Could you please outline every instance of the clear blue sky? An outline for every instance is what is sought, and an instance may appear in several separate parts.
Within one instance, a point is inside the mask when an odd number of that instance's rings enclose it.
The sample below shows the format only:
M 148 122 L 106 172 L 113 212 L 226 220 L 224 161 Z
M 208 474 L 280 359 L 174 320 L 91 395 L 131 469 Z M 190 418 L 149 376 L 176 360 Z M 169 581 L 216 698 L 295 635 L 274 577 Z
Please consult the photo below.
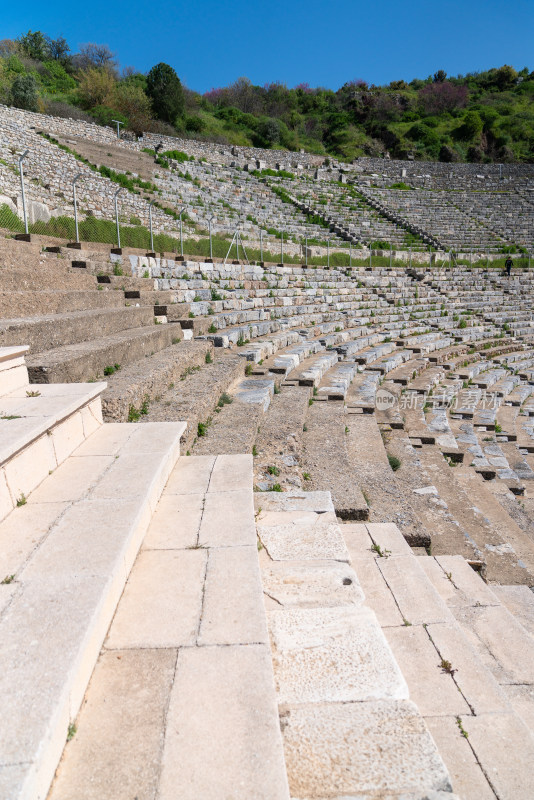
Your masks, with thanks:
M 507 63 L 519 69 L 527 65 L 533 71 L 534 0 L 441 0 L 440 4 L 421 0 L 330 0 L 273 0 L 269 2 L 246 2 L 242 0 L 157 0 L 151 3 L 144 0 L 75 2 L 63 0 L 27 0 L 23 3 L 6 3 L 1 17 L 0 38 L 14 38 L 29 29 L 66 37 L 72 48 L 89 41 L 108 44 L 117 54 L 121 66 L 131 65 L 144 72 L 160 60 L 170 64 L 189 88 L 202 92 L 246 76 L 255 84 L 280 81 L 291 87 L 302 82 L 336 89 L 349 80 L 361 78 L 379 85 L 398 79 L 423 78 L 441 68 L 451 75 L 481 70 Z

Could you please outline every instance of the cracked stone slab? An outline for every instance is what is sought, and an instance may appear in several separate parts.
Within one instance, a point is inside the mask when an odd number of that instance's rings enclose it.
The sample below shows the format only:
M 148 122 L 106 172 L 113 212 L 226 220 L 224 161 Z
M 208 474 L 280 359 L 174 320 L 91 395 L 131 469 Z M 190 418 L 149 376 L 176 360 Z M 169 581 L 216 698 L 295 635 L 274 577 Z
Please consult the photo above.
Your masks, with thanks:
M 380 701 L 357 703 L 290 706 L 283 709 L 281 716 L 286 764 L 292 798 L 333 798 L 337 800 L 373 798 L 430 798 L 437 800 L 441 794 L 448 800 L 453 800 L 452 789 L 447 771 L 423 720 L 414 704 L 409 701 Z
M 312 511 L 318 513 L 334 512 L 334 506 L 332 502 L 330 492 L 324 491 L 315 491 L 305 492 L 296 490 L 282 493 L 276 492 L 268 492 L 255 495 L 255 507 L 257 511 L 260 508 L 270 511 Z
M 339 526 L 333 514 L 324 515 L 307 512 L 300 513 L 296 512 L 292 518 L 285 522 L 276 523 L 274 518 L 279 515 L 273 514 L 257 524 L 257 533 L 271 558 L 275 561 L 296 560 L 332 559 L 338 561 L 349 562 L 349 554 Z
M 332 608 L 292 609 L 271 612 L 269 621 L 273 650 L 273 665 L 279 703 L 302 703 L 349 702 L 383 698 L 408 699 L 408 688 L 374 613 L 366 607 L 343 607 Z
M 284 607 L 321 607 L 357 605 L 363 602 L 365 598 L 354 570 L 346 564 L 326 561 L 322 563 L 307 563 L 273 562 L 272 567 L 262 570 L 262 580 L 265 593 Z

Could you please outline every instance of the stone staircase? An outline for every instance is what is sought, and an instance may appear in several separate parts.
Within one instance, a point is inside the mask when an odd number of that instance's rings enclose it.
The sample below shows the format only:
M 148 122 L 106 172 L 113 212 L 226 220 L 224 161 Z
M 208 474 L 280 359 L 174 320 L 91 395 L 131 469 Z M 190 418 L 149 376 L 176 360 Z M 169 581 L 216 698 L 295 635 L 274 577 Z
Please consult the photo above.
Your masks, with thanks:
M 351 557 L 370 607 L 374 610 L 409 688 L 410 696 L 422 715 L 448 768 L 454 790 L 465 800 L 483 798 L 505 800 L 532 797 L 534 787 L 530 765 L 534 753 L 533 722 L 534 673 L 532 669 L 534 644 L 531 634 L 533 617 L 532 593 L 525 587 L 488 587 L 461 556 L 415 556 L 395 525 L 347 524 L 342 527 Z
M 2 413 L 0 560 L 2 575 L 1 592 L 2 668 L 0 691 L 7 726 L 3 726 L 0 737 L 0 796 L 7 798 L 44 798 L 78 709 L 126 580 L 164 486 L 179 455 L 184 423 L 157 423 L 149 425 L 102 425 L 100 397 L 106 383 L 30 386 L 23 357 L 26 347 L 0 349 L 0 406 Z

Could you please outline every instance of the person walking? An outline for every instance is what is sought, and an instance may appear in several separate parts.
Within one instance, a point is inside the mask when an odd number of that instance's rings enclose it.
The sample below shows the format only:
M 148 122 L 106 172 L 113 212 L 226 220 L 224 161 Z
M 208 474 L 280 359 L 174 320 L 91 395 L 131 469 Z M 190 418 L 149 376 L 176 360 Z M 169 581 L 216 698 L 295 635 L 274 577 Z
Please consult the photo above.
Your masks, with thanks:
M 513 262 L 510 256 L 511 255 L 508 255 L 505 262 L 505 267 L 508 278 L 510 278 L 511 274 L 511 270 L 513 265 Z

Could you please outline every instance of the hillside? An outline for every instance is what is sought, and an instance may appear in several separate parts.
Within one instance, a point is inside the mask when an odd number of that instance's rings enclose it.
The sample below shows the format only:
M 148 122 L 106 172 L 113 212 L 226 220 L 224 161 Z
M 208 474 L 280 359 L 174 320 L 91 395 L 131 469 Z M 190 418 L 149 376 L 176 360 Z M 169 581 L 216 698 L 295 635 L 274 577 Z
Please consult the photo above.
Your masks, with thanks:
M 314 152 L 348 161 L 363 155 L 454 162 L 534 162 L 534 73 L 526 67 L 519 72 L 506 65 L 483 72 L 449 78 L 443 69 L 424 79 L 394 81 L 382 87 L 361 81 L 349 81 L 336 91 L 302 84 L 291 89 L 279 82 L 256 87 L 245 77 L 227 87 L 215 88 L 201 95 L 183 86 L 174 70 L 166 64 L 155 65 L 146 76 L 126 67 L 120 75 L 114 53 L 105 45 L 87 44 L 74 54 L 64 38 L 54 40 L 40 32 L 28 32 L 17 39 L 0 41 L 0 103 L 59 116 L 93 120 L 107 126 L 118 120 L 134 133 L 149 131 L 230 144 Z

